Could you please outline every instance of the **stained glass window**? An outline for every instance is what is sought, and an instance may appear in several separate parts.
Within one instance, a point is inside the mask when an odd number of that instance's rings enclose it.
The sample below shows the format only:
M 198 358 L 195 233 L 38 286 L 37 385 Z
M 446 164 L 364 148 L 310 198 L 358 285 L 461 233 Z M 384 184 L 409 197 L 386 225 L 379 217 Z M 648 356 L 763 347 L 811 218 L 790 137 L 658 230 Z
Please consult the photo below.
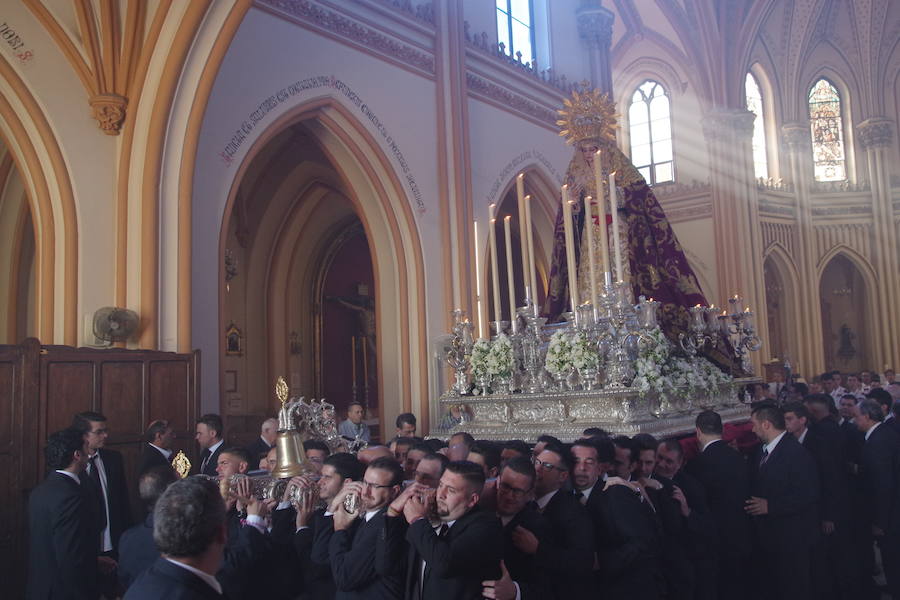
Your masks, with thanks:
M 847 179 L 844 146 L 842 116 L 840 95 L 835 86 L 826 79 L 822 78 L 815 83 L 809 92 L 809 110 L 811 129 L 815 179 L 819 181 L 841 181 Z
M 649 184 L 654 184 L 674 181 L 674 170 L 670 108 L 670 100 L 663 86 L 655 81 L 647 80 L 635 90 L 629 109 L 629 125 L 632 162 Z
M 515 58 L 517 52 L 521 52 L 521 59 L 523 63 L 532 62 L 534 58 L 534 41 L 532 22 L 532 0 L 496 0 L 498 41 L 503 43 L 506 54 Z
M 762 95 L 755 77 L 748 71 L 745 82 L 745 93 L 747 110 L 755 114 L 752 138 L 752 150 L 754 166 L 754 173 L 756 178 L 768 178 L 768 165 Z

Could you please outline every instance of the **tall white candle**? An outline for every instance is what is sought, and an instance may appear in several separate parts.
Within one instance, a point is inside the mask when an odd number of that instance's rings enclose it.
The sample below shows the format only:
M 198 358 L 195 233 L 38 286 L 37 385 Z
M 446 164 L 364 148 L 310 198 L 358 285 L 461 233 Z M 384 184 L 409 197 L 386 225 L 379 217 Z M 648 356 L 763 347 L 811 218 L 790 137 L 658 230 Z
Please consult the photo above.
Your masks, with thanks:
M 593 309 L 596 312 L 598 304 L 597 299 L 598 288 L 595 259 L 592 210 L 592 196 L 586 196 L 584 200 L 585 224 L 585 230 L 587 237 L 590 284 L 590 298 Z
M 520 235 L 520 248 L 522 267 L 523 281 L 526 288 L 526 298 L 530 298 L 529 289 L 529 280 L 527 276 L 529 261 L 529 249 L 527 243 L 527 226 L 524 187 L 524 173 L 519 173 L 516 178 L 517 201 Z
M 531 297 L 533 301 L 534 315 L 537 316 L 539 312 L 537 304 L 539 296 L 537 290 L 537 279 L 535 262 L 531 208 L 532 199 L 531 195 L 526 195 L 525 200 L 525 210 L 526 228 L 529 262 L 529 267 L 528 271 L 531 285 Z
M 479 250 L 480 242 L 478 234 L 478 220 L 473 221 L 474 237 L 474 246 L 475 254 L 474 258 L 475 264 L 476 290 L 477 329 L 479 339 L 485 339 L 484 325 L 486 320 L 483 313 L 483 303 L 481 282 L 480 259 L 480 255 Z
M 507 279 L 508 283 L 508 291 L 510 307 L 510 321 L 513 333 L 517 332 L 516 321 L 516 303 L 514 282 L 512 254 L 511 221 L 511 215 L 504 217 L 504 226 L 506 246 Z
M 606 219 L 606 200 L 603 191 L 603 187 L 601 151 L 598 149 L 594 155 L 594 170 L 598 209 L 598 219 L 600 236 L 601 256 L 602 266 L 604 273 L 610 271 L 609 243 Z
M 496 221 L 494 217 L 495 204 L 489 205 L 489 242 L 491 257 L 493 304 L 493 320 L 498 321 L 502 320 L 500 312 L 500 292 L 497 249 L 496 238 Z
M 622 264 L 622 260 L 620 242 L 619 222 L 617 206 L 617 193 L 615 181 L 615 172 L 611 172 L 609 176 L 610 204 L 610 210 L 612 217 L 613 239 L 615 257 L 616 275 L 617 281 L 624 281 L 624 274 Z
M 572 215 L 572 203 L 569 198 L 568 189 L 568 185 L 562 185 L 562 202 L 567 261 L 568 279 L 572 314 L 577 314 L 577 307 L 579 303 L 577 281 L 577 268 L 575 258 L 575 254 L 574 233 Z

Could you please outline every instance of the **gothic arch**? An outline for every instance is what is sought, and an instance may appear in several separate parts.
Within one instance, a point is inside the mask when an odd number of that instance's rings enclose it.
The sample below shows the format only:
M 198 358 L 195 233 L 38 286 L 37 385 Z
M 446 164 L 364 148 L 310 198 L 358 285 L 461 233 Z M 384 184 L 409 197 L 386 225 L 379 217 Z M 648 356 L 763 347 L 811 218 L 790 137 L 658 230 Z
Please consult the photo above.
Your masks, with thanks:
M 785 339 L 785 345 L 795 366 L 801 360 L 803 365 L 811 365 L 811 357 L 802 357 L 801 352 L 801 345 L 796 341 L 801 339 L 802 329 L 801 305 L 798 282 L 800 278 L 799 272 L 792 258 L 782 245 L 776 242 L 770 245 L 764 254 L 763 265 L 770 264 L 777 273 L 784 287 L 783 298 L 785 305 L 785 310 L 782 323 L 785 327 L 782 333 Z M 763 340 L 769 340 L 768 322 L 765 322 L 765 330 L 760 329 Z
M 762 93 L 764 116 L 763 125 L 765 129 L 769 177 L 776 180 L 780 175 L 779 150 L 780 146 L 779 125 L 780 121 L 776 107 L 781 97 L 776 94 L 776 87 L 773 83 L 768 71 L 760 62 L 754 62 L 748 70 L 754 77 Z
M 809 93 L 816 82 L 823 78 L 832 84 L 838 91 L 840 98 L 847 177 L 850 182 L 857 182 L 855 154 L 855 135 L 854 131 L 855 121 L 854 117 L 855 109 L 855 90 L 859 88 L 855 83 L 851 86 L 835 71 L 829 67 L 822 67 L 815 70 L 812 76 L 805 80 L 805 85 L 801 91 L 801 97 L 797 100 L 802 103 L 801 115 L 805 115 L 802 120 L 807 123 L 809 116 L 809 108 L 808 101 Z
M 239 185 L 253 157 L 276 135 L 291 125 L 302 122 L 312 134 L 346 186 L 347 196 L 363 224 L 370 247 L 376 278 L 375 296 L 381 299 L 376 306 L 377 328 L 385 334 L 378 336 L 378 365 L 379 397 L 396 399 L 394 405 L 385 404 L 381 424 L 392 421 L 398 412 L 412 411 L 420 415 L 423 423 L 429 423 L 427 350 L 425 330 L 424 267 L 418 230 L 403 186 L 386 155 L 373 137 L 348 109 L 331 96 L 322 96 L 292 107 L 269 125 L 257 136 L 235 173 L 225 205 L 219 237 L 219 281 L 224 281 L 224 246 L 231 211 Z M 225 331 L 222 321 L 222 292 L 219 296 L 219 332 Z M 224 349 L 219 343 L 220 360 Z M 417 369 L 412 367 L 413 361 L 418 361 Z
M 78 306 L 78 224 L 74 195 L 68 169 L 54 132 L 42 109 L 24 82 L 5 58 L 0 58 L 0 138 L 8 149 L 25 186 L 34 226 L 35 238 L 36 297 L 38 306 L 36 313 L 36 333 L 44 343 L 62 343 L 73 345 L 77 344 Z M 62 257 L 61 261 L 56 260 L 57 255 Z

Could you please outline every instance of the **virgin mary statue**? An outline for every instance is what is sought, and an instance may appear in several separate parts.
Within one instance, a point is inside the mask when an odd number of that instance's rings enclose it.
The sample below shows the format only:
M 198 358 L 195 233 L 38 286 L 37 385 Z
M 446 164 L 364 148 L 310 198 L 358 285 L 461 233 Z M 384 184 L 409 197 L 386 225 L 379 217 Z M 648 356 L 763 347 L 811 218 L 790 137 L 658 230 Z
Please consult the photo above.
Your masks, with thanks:
M 614 105 L 607 95 L 595 90 L 576 90 L 560 112 L 560 133 L 575 149 L 566 174 L 570 198 L 574 200 L 573 211 L 580 297 L 588 297 L 587 237 L 584 232 L 584 201 L 589 195 L 592 199 L 592 223 L 587 225 L 595 228 L 593 239 L 599 244 L 601 227 L 608 228 L 608 241 L 613 245 L 612 219 L 609 215 L 609 186 L 602 183 L 598 194 L 594 171 L 594 159 L 599 155 L 601 162 L 602 182 L 608 182 L 610 173 L 615 172 L 622 273 L 612 273 L 613 277 L 630 283 L 634 299 L 642 295 L 660 302 L 659 323 L 666 336 L 678 347 L 678 333 L 689 334 L 689 307 L 707 303 L 696 277 L 664 213 L 647 182 L 616 144 L 616 118 Z M 561 207 L 556 218 L 548 293 L 542 312 L 552 323 L 567 309 L 569 295 L 563 217 Z M 720 344 L 714 349 L 705 348 L 703 354 L 723 370 L 735 373 L 740 370 L 729 347 Z M 600 249 L 595 249 L 594 257 L 601 257 Z M 602 267 L 598 264 L 595 271 L 602 272 Z

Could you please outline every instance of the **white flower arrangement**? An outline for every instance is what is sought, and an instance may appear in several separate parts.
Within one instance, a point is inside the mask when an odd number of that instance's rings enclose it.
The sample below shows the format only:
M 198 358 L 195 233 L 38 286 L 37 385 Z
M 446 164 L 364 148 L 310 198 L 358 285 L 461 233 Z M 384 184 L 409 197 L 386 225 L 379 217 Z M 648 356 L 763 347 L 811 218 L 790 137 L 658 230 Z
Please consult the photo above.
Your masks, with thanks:
M 685 357 L 672 355 L 673 346 L 658 327 L 648 333 L 651 341 L 643 346 L 635 363 L 636 374 L 631 386 L 637 388 L 642 395 L 652 392 L 662 395 L 679 391 L 687 391 L 690 395 L 715 393 L 720 386 L 731 381 L 732 377 L 722 371 L 703 356 Z
M 491 344 L 486 363 L 488 373 L 493 376 L 509 377 L 513 371 L 515 363 L 512 342 L 505 334 L 500 334 Z
M 570 337 L 567 331 L 559 330 L 552 335 L 548 347 L 545 360 L 545 369 L 552 374 L 565 373 L 569 371 L 573 368 L 572 357 L 572 345 Z
M 477 380 L 488 374 L 488 361 L 491 349 L 491 342 L 485 339 L 479 339 L 473 345 L 470 357 L 470 364 L 472 368 L 473 377 Z
M 572 365 L 579 371 L 583 371 L 586 369 L 598 369 L 599 365 L 599 355 L 597 351 L 595 343 L 591 342 L 584 332 L 578 331 L 571 337 L 570 348 L 570 358 Z

